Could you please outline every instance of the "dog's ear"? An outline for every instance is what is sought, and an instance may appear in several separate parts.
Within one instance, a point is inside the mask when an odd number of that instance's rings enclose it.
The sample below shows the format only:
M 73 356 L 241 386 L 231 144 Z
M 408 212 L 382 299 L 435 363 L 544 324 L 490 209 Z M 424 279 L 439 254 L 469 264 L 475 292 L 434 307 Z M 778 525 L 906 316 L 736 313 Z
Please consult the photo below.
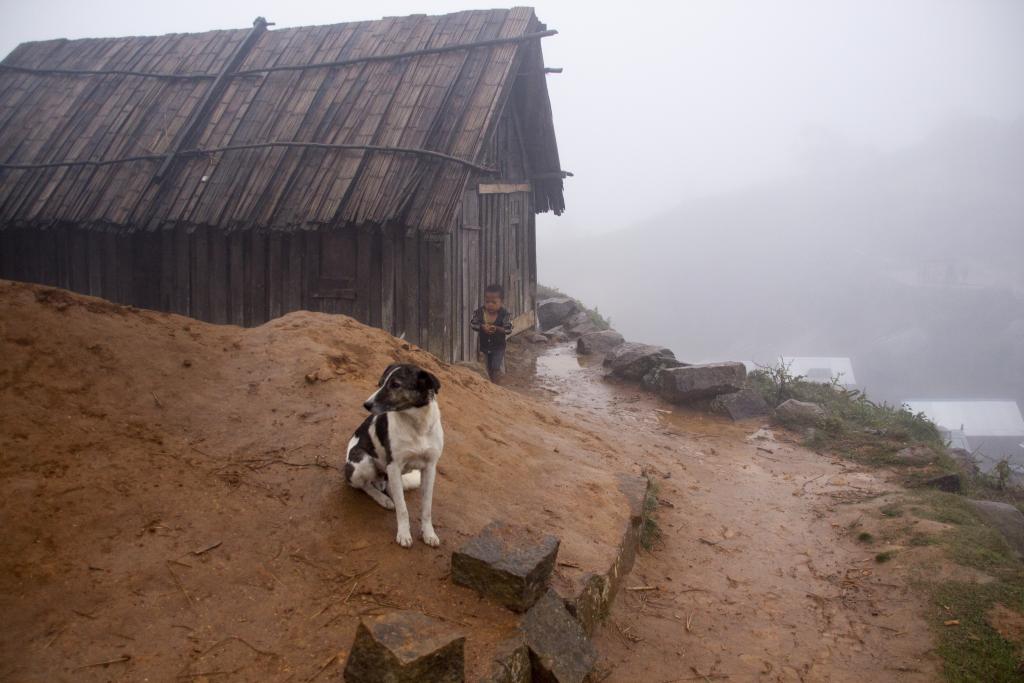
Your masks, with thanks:
M 378 382 L 378 387 L 382 387 L 384 383 L 389 374 L 395 369 L 402 364 L 394 363 L 387 366 L 383 372 Z
M 425 370 L 421 370 L 418 377 L 418 380 L 421 386 L 429 389 L 438 394 L 441 385 L 437 377 L 431 373 Z

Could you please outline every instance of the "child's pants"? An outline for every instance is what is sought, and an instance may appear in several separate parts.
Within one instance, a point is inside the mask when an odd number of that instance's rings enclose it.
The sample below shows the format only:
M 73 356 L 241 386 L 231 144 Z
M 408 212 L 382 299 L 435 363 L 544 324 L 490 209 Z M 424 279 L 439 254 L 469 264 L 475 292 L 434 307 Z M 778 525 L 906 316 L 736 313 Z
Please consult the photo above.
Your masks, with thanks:
M 502 374 L 505 348 L 495 349 L 481 353 L 483 354 L 488 375 L 492 381 L 496 380 Z

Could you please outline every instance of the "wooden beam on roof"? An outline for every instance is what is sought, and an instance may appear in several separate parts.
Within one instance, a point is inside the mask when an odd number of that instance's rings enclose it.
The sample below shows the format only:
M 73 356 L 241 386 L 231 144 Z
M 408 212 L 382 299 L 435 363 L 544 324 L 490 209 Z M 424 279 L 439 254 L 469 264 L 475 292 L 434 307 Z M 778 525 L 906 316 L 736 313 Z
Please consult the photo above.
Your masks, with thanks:
M 49 75 L 70 76 L 106 76 L 115 75 L 173 80 L 211 80 L 216 78 L 218 74 L 192 73 L 162 73 L 114 69 L 101 70 L 40 68 L 29 67 L 0 63 L 0 70 L 17 72 L 43 76 Z
M 238 45 L 220 73 L 206 91 L 201 101 L 191 112 L 187 120 L 175 137 L 160 167 L 154 176 L 153 181 L 159 183 L 169 169 L 176 156 L 191 139 L 199 126 L 207 121 L 209 113 L 223 94 L 228 75 L 236 71 L 269 25 L 267 20 L 261 16 L 254 20 L 253 27 L 247 37 Z
M 200 156 L 207 156 L 218 153 L 263 148 L 307 148 L 316 149 L 365 151 L 423 156 L 462 165 L 484 173 L 498 173 L 497 169 L 482 165 L 469 160 L 428 149 L 391 146 L 291 141 L 272 141 L 268 142 L 232 145 L 208 148 L 197 148 L 182 150 L 176 153 L 176 157 L 182 158 Z M 131 156 L 105 160 L 69 160 L 40 163 L 0 163 L 0 170 L 33 170 L 62 167 L 85 166 L 99 167 L 115 164 L 139 161 L 157 161 L 165 158 L 165 154 L 152 154 Z
M 547 30 L 528 34 L 463 43 L 382 55 L 371 55 L 330 62 L 289 65 L 250 69 L 234 72 L 234 76 L 246 76 L 265 73 L 339 67 L 355 64 L 396 60 L 411 57 L 434 54 L 513 43 L 526 42 L 558 34 L 558 30 Z
M 115 75 L 174 80 L 210 80 L 223 78 L 251 77 L 273 72 L 306 70 L 322 68 L 331 68 L 365 63 L 395 60 L 418 56 L 528 41 L 556 35 L 558 30 L 547 30 L 523 35 L 499 38 L 382 55 L 371 55 L 329 62 L 278 66 L 248 69 L 227 74 L 191 73 L 164 73 L 114 69 L 65 69 L 29 67 L 0 63 L 0 69 L 37 75 L 90 76 L 106 76 Z M 542 73 L 562 73 L 562 68 L 545 68 Z M 264 26 L 272 26 L 273 22 L 267 22 Z

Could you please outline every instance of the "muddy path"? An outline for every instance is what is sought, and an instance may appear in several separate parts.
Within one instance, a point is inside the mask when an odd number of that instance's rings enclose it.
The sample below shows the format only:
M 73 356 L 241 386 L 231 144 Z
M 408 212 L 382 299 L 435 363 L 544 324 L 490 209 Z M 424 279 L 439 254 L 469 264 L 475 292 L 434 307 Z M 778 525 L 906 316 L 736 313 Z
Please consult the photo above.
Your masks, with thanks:
M 765 425 L 756 420 L 739 423 L 663 404 L 632 386 L 605 380 L 599 364 L 578 360 L 571 345 L 551 347 L 539 353 L 532 377 L 523 373 L 511 379 L 518 389 L 546 399 L 582 421 L 596 423 L 627 440 L 643 442 L 645 455 L 639 465 L 656 481 L 661 538 L 650 552 L 643 552 L 596 640 L 602 659 L 596 678 L 613 683 L 688 681 L 934 681 L 940 674 L 921 599 L 909 588 L 913 573 L 897 561 L 879 565 L 874 552 L 857 543 L 854 528 L 900 489 L 884 472 L 868 470 L 831 456 L 816 454 L 796 444 L 793 436 L 777 430 L 767 439 L 748 438 Z

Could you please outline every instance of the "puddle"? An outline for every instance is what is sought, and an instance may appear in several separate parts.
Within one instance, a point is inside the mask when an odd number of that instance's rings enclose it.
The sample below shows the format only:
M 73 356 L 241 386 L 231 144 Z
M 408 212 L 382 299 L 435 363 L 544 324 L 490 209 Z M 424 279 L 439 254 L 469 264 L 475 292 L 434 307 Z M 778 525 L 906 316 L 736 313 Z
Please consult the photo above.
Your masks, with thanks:
M 614 408 L 618 397 L 616 387 L 602 380 L 603 370 L 600 362 L 578 356 L 573 345 L 559 345 L 550 348 L 537 358 L 535 374 L 535 386 L 551 395 L 551 400 L 557 405 L 575 408 L 607 411 Z

